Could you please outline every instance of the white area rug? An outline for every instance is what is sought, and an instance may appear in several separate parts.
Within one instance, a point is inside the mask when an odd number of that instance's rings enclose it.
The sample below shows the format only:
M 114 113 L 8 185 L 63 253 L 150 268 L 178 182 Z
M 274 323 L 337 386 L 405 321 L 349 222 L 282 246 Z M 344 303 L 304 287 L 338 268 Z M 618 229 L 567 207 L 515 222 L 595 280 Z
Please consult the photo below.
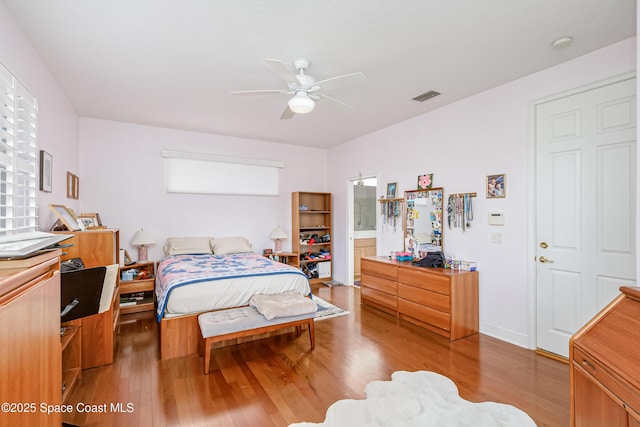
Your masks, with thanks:
M 376 381 L 368 384 L 365 389 L 366 400 L 339 400 L 328 408 L 324 423 L 293 423 L 289 427 L 308 427 L 315 426 L 338 427 L 381 426 L 416 427 L 444 426 L 475 427 L 521 427 L 536 426 L 533 420 L 524 412 L 514 406 L 492 402 L 473 403 L 460 398 L 456 385 L 446 377 L 432 372 L 422 371 L 415 372 L 400 371 L 392 373 L 391 381 Z
M 314 295 L 313 294 L 312 300 L 315 301 L 318 306 L 318 310 L 316 313 L 315 321 L 323 320 L 331 318 L 350 314 L 350 312 L 342 309 Z

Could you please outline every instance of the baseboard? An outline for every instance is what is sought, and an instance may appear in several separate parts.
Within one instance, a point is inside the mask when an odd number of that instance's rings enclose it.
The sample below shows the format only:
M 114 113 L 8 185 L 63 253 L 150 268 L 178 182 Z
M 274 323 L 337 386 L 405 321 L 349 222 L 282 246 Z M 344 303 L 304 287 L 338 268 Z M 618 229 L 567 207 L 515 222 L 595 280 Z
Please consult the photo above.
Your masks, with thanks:
M 528 344 L 529 343 L 529 339 L 528 335 L 510 330 L 487 322 L 480 322 L 480 332 L 486 335 L 502 340 L 521 347 L 531 349 Z

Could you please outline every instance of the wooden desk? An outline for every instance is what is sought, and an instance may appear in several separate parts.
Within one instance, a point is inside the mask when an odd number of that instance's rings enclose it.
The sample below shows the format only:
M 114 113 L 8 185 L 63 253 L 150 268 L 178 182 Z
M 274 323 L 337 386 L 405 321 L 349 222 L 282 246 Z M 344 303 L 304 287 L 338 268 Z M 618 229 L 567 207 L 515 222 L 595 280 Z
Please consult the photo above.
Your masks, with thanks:
M 640 288 L 622 287 L 620 295 L 574 335 L 570 342 L 571 425 L 577 427 L 595 427 L 640 426 Z

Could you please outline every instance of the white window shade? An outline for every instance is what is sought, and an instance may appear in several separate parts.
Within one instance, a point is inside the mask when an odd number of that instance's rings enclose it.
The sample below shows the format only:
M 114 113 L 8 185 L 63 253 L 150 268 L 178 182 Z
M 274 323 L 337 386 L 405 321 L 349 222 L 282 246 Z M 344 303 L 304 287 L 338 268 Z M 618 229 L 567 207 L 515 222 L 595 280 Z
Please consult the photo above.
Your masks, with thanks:
M 0 64 L 0 235 L 9 235 L 22 232 L 36 231 L 38 225 L 37 196 L 37 101 L 7 69 Z
M 166 164 L 167 192 L 175 193 L 216 194 L 239 195 L 256 195 L 275 196 L 279 195 L 279 169 L 284 167 L 284 163 L 273 161 L 224 156 L 201 153 L 192 153 L 172 151 L 163 151 L 161 155 L 167 159 Z

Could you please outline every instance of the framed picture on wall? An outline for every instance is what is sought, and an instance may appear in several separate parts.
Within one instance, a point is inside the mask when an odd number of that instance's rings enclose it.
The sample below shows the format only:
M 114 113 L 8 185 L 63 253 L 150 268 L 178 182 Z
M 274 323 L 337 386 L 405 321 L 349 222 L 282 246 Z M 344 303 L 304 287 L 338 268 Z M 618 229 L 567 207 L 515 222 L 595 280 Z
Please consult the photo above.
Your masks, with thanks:
M 395 183 L 389 183 L 387 184 L 387 188 L 386 197 L 391 199 L 396 198 L 397 198 L 397 182 L 393 182 Z
M 424 190 L 432 188 L 433 182 L 433 174 L 424 174 L 418 176 L 417 185 L 417 189 L 420 190 Z
M 74 199 L 79 199 L 79 177 L 71 172 L 67 171 L 67 198 Z
M 495 175 L 488 175 L 486 181 L 487 194 L 486 198 L 502 198 L 506 197 L 506 174 L 497 174 Z
M 46 192 L 52 192 L 52 155 L 43 150 L 40 150 L 39 179 L 39 190 Z

